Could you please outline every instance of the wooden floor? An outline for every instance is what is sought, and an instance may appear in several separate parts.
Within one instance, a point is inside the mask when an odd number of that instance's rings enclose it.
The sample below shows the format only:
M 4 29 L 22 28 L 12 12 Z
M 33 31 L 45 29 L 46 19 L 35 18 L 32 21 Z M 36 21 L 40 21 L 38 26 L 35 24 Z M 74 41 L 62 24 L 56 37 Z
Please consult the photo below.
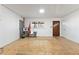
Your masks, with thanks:
M 60 37 L 38 37 L 36 38 L 28 38 L 20 39 L 4 47 L 3 50 L 2 55 L 79 55 L 79 44 L 73 42 L 64 38 Z

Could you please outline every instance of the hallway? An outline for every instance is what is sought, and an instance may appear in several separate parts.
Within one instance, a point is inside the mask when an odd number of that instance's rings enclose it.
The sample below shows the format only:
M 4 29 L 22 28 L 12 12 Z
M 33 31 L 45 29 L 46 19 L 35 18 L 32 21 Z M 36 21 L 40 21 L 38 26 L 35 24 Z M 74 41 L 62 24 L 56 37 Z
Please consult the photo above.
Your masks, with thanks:
M 62 37 L 53 37 L 55 38 L 51 37 L 38 37 L 34 38 L 32 37 L 30 38 L 26 38 L 17 40 L 12 43 L 8 45 L 3 48 L 3 53 L 1 54 L 8 55 L 72 55 L 79 54 L 79 44 L 73 42 Z

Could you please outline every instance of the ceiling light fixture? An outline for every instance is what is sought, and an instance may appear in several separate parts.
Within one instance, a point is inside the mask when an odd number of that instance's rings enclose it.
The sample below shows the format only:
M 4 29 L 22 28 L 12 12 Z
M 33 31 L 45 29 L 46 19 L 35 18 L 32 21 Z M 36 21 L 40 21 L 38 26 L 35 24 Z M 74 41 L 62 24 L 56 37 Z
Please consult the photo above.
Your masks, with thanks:
M 44 9 L 40 9 L 39 11 L 40 13 L 44 13 L 46 11 Z

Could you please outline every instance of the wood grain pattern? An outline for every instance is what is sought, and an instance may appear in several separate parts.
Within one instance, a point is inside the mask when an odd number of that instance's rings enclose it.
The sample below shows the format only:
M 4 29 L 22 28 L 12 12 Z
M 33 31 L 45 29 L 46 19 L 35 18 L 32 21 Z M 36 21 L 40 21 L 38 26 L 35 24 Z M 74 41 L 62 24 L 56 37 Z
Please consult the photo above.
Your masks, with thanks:
M 4 46 L 3 53 L 1 54 L 6 55 L 76 55 L 74 54 L 78 55 L 79 53 L 79 44 L 73 42 L 64 38 L 60 37 L 37 37 L 35 38 L 28 38 L 20 39 L 16 41 L 5 47 Z
M 60 21 L 53 21 L 53 30 L 52 33 L 53 31 L 53 36 L 60 36 Z

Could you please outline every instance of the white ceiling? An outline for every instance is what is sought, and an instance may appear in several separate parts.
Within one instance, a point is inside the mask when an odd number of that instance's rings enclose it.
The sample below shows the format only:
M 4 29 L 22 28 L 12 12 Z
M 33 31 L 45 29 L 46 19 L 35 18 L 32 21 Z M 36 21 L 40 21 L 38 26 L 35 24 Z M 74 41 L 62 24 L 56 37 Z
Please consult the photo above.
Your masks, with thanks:
M 17 13 L 22 16 L 27 17 L 43 17 L 47 18 L 47 17 L 49 18 L 52 17 L 50 18 L 55 17 L 62 17 L 66 15 L 71 13 L 72 12 L 77 10 L 78 8 L 79 10 L 79 5 L 75 4 L 71 5 L 72 4 L 5 4 L 7 5 L 3 5 L 5 6 Z M 39 11 L 40 7 L 41 8 L 45 9 L 45 13 L 44 14 L 40 14 Z

